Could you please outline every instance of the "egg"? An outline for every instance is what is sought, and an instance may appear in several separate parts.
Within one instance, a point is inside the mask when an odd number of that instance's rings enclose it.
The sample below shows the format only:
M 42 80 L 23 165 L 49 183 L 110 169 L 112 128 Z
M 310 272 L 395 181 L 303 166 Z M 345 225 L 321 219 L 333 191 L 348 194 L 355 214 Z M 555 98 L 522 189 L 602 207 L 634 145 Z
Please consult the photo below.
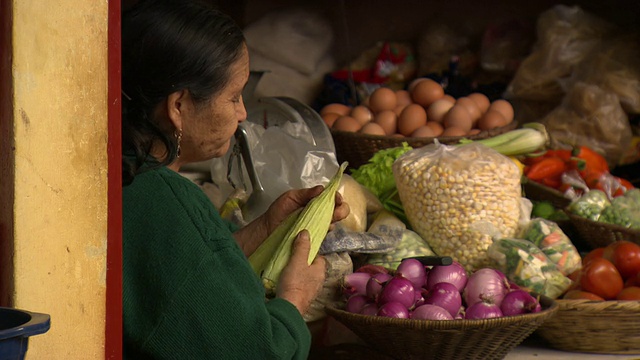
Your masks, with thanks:
M 392 111 L 399 117 L 402 112 L 406 107 L 406 105 L 399 105 Z
M 418 128 L 411 134 L 411 137 L 436 137 L 438 136 L 431 127 L 425 125 Z
M 437 82 L 431 79 L 425 79 L 425 80 L 418 82 L 413 89 L 411 93 L 411 97 L 413 102 L 422 106 L 426 108 L 434 102 L 444 97 L 444 90 L 442 86 Z
M 339 131 L 352 132 L 357 132 L 361 127 L 360 123 L 354 118 L 350 116 L 343 115 L 337 118 L 333 124 L 332 128 Z
M 326 114 L 321 116 L 323 120 L 328 127 L 331 128 L 338 117 L 342 116 L 336 113 L 328 113 Z
M 415 87 L 418 83 L 427 79 L 428 78 L 419 77 L 421 78 L 417 78 L 411 81 L 408 86 L 407 89 L 409 92 L 410 93 L 412 93 Z
M 463 129 L 453 126 L 452 127 L 446 128 L 441 135 L 443 137 L 458 137 L 467 135 L 467 131 Z
M 436 137 L 441 135 L 443 133 L 444 129 L 441 123 L 428 120 L 426 125 L 424 126 L 431 128 L 434 133 Z
M 475 101 L 467 97 L 461 97 L 456 100 L 456 105 L 464 106 L 467 110 L 472 120 L 474 126 L 476 122 L 481 117 L 482 113 L 480 109 Z
M 469 98 L 475 102 L 480 110 L 483 114 L 487 111 L 490 105 L 490 101 L 488 97 L 481 93 L 479 93 L 475 92 L 477 93 L 472 93 L 467 96 Z
M 507 121 L 503 114 L 495 110 L 489 110 L 484 114 L 478 122 L 477 128 L 481 130 L 488 130 L 500 127 L 507 125 Z
M 384 87 L 380 87 L 373 91 L 369 98 L 369 107 L 373 113 L 378 113 L 385 110 L 393 110 L 397 105 L 397 97 L 395 92 L 389 88 Z
M 371 121 L 373 118 L 373 114 L 369 108 L 365 106 L 361 105 L 358 105 L 353 108 L 350 113 L 350 116 L 354 118 L 363 126 L 367 123 Z
M 415 104 L 411 104 L 406 107 L 398 118 L 397 126 L 398 132 L 406 136 L 410 136 L 416 129 L 427 124 L 427 115 L 425 109 L 421 105 Z
M 328 113 L 333 113 L 341 115 L 347 115 L 351 112 L 351 107 L 348 106 L 343 104 L 337 103 L 332 103 L 323 107 L 320 111 L 320 116 L 324 115 Z
M 390 110 L 386 110 L 379 113 L 375 115 L 373 121 L 381 126 L 384 130 L 387 135 L 391 135 L 397 132 L 397 116 L 394 112 Z
M 462 130 L 466 133 L 472 129 L 473 122 L 469 113 L 465 107 L 461 105 L 456 104 L 448 111 L 443 120 L 443 125 L 446 133 L 448 128 L 455 127 Z
M 507 121 L 505 125 L 511 123 L 514 118 L 514 110 L 512 104 L 506 100 L 502 99 L 494 100 L 489 107 L 489 110 L 494 110 L 500 112 L 504 116 Z
M 397 106 L 406 106 L 412 103 L 411 94 L 406 90 L 397 90 L 396 92 L 397 102 Z
M 442 99 L 444 99 L 450 102 L 450 103 L 455 104 L 456 100 L 454 97 L 448 94 L 445 94 Z
M 446 113 L 453 107 L 454 103 L 453 103 L 446 99 L 441 99 L 436 101 L 429 106 L 427 110 L 427 121 L 433 121 L 441 123 Z
M 386 134 L 385 130 L 378 124 L 374 122 L 370 122 L 366 124 L 359 130 L 360 133 L 372 135 L 378 135 L 385 136 Z

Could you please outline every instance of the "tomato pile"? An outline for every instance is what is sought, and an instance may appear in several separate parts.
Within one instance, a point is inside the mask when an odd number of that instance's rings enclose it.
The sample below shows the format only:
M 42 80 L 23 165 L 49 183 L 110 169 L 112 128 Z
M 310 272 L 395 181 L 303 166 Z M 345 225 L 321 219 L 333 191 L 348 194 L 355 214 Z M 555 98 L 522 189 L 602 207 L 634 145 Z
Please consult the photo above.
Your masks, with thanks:
M 574 286 L 564 295 L 563 299 L 617 300 L 640 300 L 640 245 L 626 240 L 621 240 L 604 247 L 596 248 L 582 258 L 582 268 L 570 276 L 574 282 Z

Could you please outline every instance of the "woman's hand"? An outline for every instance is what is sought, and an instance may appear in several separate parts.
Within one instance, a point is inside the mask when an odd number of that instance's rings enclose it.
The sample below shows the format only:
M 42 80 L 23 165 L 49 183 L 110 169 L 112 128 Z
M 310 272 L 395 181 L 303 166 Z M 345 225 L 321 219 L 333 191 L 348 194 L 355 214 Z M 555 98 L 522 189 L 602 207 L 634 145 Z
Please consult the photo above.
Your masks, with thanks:
M 310 266 L 307 262 L 310 249 L 310 238 L 307 230 L 302 230 L 294 241 L 290 260 L 282 272 L 276 290 L 276 297 L 282 298 L 292 303 L 297 308 L 301 315 L 304 315 L 311 303 L 318 295 L 322 288 L 326 274 L 326 262 L 323 256 L 318 255 Z
M 324 189 L 323 185 L 319 185 L 311 188 L 289 190 L 278 197 L 270 206 L 265 213 L 246 226 L 235 233 L 234 236 L 247 257 L 251 255 L 257 248 L 277 227 L 289 215 L 298 209 L 305 206 L 309 201 L 320 194 Z M 342 196 L 336 191 L 335 206 L 332 218 L 332 224 L 347 217 L 350 210 L 348 204 L 344 202 Z
M 320 194 L 324 188 L 321 184 L 311 188 L 292 190 L 287 191 L 275 200 L 263 216 L 266 225 L 267 235 L 274 231 L 280 223 L 286 219 L 288 215 L 292 213 L 299 208 L 303 207 L 312 199 Z M 336 191 L 335 206 L 332 219 L 332 223 L 339 221 L 347 217 L 350 211 L 348 204 L 344 202 L 342 196 Z

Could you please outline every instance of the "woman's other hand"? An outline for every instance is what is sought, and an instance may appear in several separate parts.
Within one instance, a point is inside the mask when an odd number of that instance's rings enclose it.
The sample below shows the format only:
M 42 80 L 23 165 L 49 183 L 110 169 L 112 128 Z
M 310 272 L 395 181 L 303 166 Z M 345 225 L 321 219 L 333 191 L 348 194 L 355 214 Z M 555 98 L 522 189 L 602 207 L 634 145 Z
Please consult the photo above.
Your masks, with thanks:
M 318 255 L 311 265 L 307 265 L 310 248 L 310 238 L 307 230 L 302 230 L 296 238 L 293 244 L 292 254 L 289 262 L 282 272 L 276 290 L 276 297 L 282 298 L 292 303 L 299 311 L 301 315 L 304 315 L 311 303 L 318 295 L 322 288 L 325 279 L 326 265 L 324 257 Z
M 324 188 L 321 184 L 311 188 L 290 190 L 278 197 L 265 213 L 264 218 L 268 234 L 274 231 L 281 222 L 285 220 L 287 216 L 299 208 L 303 207 L 312 199 L 320 194 Z M 339 192 L 336 192 L 334 212 L 333 211 L 332 223 L 339 221 L 347 217 L 350 211 L 348 204 L 344 202 L 342 197 Z

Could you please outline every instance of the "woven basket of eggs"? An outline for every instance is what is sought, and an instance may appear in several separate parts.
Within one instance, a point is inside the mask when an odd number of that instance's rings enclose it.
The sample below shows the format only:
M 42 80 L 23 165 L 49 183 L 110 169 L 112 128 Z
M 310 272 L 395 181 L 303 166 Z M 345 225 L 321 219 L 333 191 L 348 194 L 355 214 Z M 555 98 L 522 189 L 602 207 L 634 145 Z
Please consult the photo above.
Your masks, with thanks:
M 359 105 L 352 107 L 337 103 L 325 105 L 319 112 L 331 132 L 339 162 L 348 161 L 351 168 L 356 168 L 367 162 L 378 150 L 401 146 L 403 142 L 415 148 L 433 143 L 435 139 L 444 144 L 456 144 L 463 138 L 474 140 L 492 137 L 516 128 L 513 106 L 507 100 L 499 99 L 491 102 L 487 96 L 481 93 L 473 93 L 456 99 L 445 93 L 443 87 L 436 81 L 426 78 L 420 78 L 413 81 L 406 90 L 395 90 L 385 87 L 377 88 Z

